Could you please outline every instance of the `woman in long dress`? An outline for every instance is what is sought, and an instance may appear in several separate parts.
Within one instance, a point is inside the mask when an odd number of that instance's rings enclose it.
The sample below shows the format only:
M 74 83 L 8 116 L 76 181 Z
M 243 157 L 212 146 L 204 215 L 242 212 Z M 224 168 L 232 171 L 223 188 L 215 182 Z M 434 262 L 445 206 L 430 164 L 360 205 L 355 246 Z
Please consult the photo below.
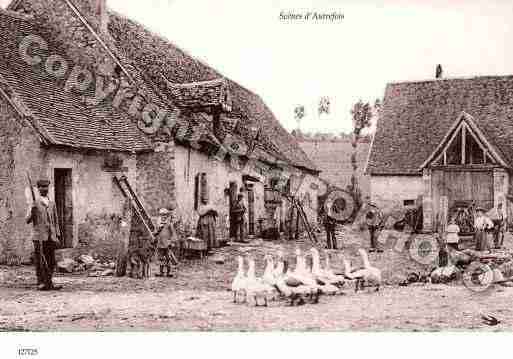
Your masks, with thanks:
M 481 251 L 490 250 L 490 245 L 488 239 L 488 235 L 487 231 L 493 228 L 493 223 L 485 214 L 485 210 L 479 206 L 476 210 L 477 215 L 474 222 L 474 226 L 476 231 L 475 237 L 476 243 L 476 251 Z
M 202 239 L 207 243 L 207 248 L 209 252 L 211 249 L 220 247 L 219 241 L 217 240 L 216 231 L 216 221 L 218 213 L 213 206 L 202 204 L 198 210 L 199 217 L 196 236 Z

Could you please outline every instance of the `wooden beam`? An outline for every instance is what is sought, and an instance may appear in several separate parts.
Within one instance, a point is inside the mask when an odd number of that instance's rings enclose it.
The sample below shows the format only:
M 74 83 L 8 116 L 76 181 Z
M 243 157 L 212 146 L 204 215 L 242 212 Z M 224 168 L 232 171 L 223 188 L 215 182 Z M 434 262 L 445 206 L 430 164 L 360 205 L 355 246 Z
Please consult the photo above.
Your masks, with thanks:
M 465 116 L 466 119 L 469 125 L 471 130 L 474 131 L 478 138 L 482 139 L 483 144 L 489 149 L 489 156 L 492 160 L 497 162 L 502 166 L 508 168 L 509 168 L 509 165 L 503 160 L 501 156 L 496 150 L 494 146 L 488 141 L 484 135 L 476 125 L 474 122 L 473 117 L 468 114 L 464 112 Z
M 463 125 L 461 131 L 461 139 L 462 137 L 461 144 L 461 164 L 464 165 L 466 161 L 466 125 Z
M 443 164 L 446 165 L 447 165 L 447 152 L 445 149 L 443 152 Z
M 448 148 L 457 134 L 464 118 L 464 113 L 462 113 L 450 128 L 442 140 L 424 163 L 418 168 L 421 170 L 427 166 L 434 159 L 437 154 L 441 153 L 444 147 Z

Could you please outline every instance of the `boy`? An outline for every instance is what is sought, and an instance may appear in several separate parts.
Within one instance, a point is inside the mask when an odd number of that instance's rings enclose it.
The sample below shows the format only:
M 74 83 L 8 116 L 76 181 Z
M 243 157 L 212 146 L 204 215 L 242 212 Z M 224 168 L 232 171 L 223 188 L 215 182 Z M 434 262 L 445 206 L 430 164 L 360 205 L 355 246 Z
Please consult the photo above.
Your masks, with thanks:
M 448 246 L 452 248 L 457 250 L 458 248 L 459 238 L 458 233 L 460 232 L 460 228 L 459 227 L 456 223 L 455 218 L 452 218 L 449 223 L 446 230 L 447 234 L 446 239 Z

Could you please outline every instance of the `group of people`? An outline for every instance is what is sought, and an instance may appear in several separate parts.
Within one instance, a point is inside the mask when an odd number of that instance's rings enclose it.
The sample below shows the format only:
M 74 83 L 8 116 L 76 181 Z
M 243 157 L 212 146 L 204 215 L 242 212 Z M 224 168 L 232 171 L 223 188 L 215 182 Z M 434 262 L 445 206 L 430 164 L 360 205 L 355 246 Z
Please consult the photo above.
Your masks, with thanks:
M 37 280 L 37 289 L 43 291 L 58 290 L 63 287 L 53 284 L 53 278 L 56 267 L 56 257 L 55 252 L 62 240 L 56 206 L 48 196 L 50 181 L 45 179 L 37 180 L 38 197 L 34 195 L 33 200 L 28 209 L 25 222 L 32 225 L 31 238 L 34 246 L 33 259 Z M 172 277 L 172 266 L 178 264 L 173 261 L 171 253 L 172 248 L 181 246 L 180 241 L 173 224 L 173 208 L 160 208 L 155 231 L 153 232 L 160 270 L 155 276 Z M 196 236 L 204 240 L 207 245 L 208 251 L 219 246 L 215 230 L 218 213 L 214 208 L 203 202 L 198 211 L 199 216 L 196 231 Z M 236 240 L 240 242 L 244 240 L 244 232 L 246 208 L 243 201 L 243 195 L 239 194 L 237 200 L 232 208 L 232 216 L 237 235 Z
M 475 231 L 475 250 L 480 251 L 490 250 L 492 246 L 496 249 L 502 248 L 504 240 L 505 221 L 505 217 L 502 203 L 500 203 L 493 210 L 487 213 L 485 209 L 481 207 L 477 207 L 475 211 L 474 227 Z M 452 217 L 446 229 L 446 238 L 445 240 L 448 246 L 457 249 L 460 240 L 459 237 L 460 228 L 456 222 L 456 218 Z M 493 243 L 490 237 L 491 233 L 493 237 Z
M 55 203 L 49 199 L 48 194 L 50 180 L 38 180 L 37 185 L 39 195 L 30 206 L 26 218 L 27 224 L 32 224 L 32 239 L 34 247 L 34 262 L 37 280 L 38 290 L 58 290 L 62 288 L 53 283 L 53 276 L 56 266 L 55 251 L 62 238 Z M 171 277 L 172 273 L 173 257 L 170 252 L 179 240 L 173 224 L 173 208 L 160 208 L 154 237 L 158 255 L 160 270 L 157 276 L 164 276 Z M 505 216 L 503 210 L 502 203 L 499 203 L 490 219 L 483 208 L 477 208 L 474 222 L 475 234 L 475 249 L 479 251 L 490 250 L 492 244 L 488 237 L 493 232 L 493 244 L 496 249 L 503 247 Z M 215 229 L 218 212 L 204 202 L 198 210 L 199 218 L 195 235 L 206 242 L 208 250 L 219 247 Z M 369 233 L 370 243 L 370 251 L 383 251 L 378 247 L 377 235 L 382 225 L 383 218 L 380 211 L 366 199 L 367 206 L 365 222 Z M 231 215 L 237 242 L 244 242 L 246 208 L 243 199 L 243 195 L 239 194 L 236 201 L 231 208 Z M 331 249 L 337 249 L 337 241 L 335 235 L 337 222 L 328 212 L 324 217 L 324 225 L 326 232 L 326 248 Z M 444 237 L 444 244 L 454 248 L 458 248 L 460 229 L 453 216 L 448 225 Z
M 369 233 L 370 247 L 369 252 L 383 252 L 383 250 L 379 247 L 377 237 L 379 230 L 383 223 L 383 217 L 381 211 L 370 201 L 370 197 L 365 197 L 365 225 Z M 336 238 L 335 233 L 338 221 L 329 214 L 331 213 L 325 213 L 323 217 L 323 222 L 326 234 L 326 249 L 338 249 L 337 239 Z

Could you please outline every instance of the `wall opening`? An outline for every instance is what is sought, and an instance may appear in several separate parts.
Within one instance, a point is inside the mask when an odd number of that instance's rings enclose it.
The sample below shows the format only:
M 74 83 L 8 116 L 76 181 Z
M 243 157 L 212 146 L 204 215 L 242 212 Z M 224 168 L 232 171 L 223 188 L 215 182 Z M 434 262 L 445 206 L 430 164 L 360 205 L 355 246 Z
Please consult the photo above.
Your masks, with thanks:
M 54 183 L 55 201 L 62 238 L 62 242 L 61 244 L 62 248 L 73 248 L 73 210 L 72 187 L 72 169 L 55 168 L 54 171 Z

